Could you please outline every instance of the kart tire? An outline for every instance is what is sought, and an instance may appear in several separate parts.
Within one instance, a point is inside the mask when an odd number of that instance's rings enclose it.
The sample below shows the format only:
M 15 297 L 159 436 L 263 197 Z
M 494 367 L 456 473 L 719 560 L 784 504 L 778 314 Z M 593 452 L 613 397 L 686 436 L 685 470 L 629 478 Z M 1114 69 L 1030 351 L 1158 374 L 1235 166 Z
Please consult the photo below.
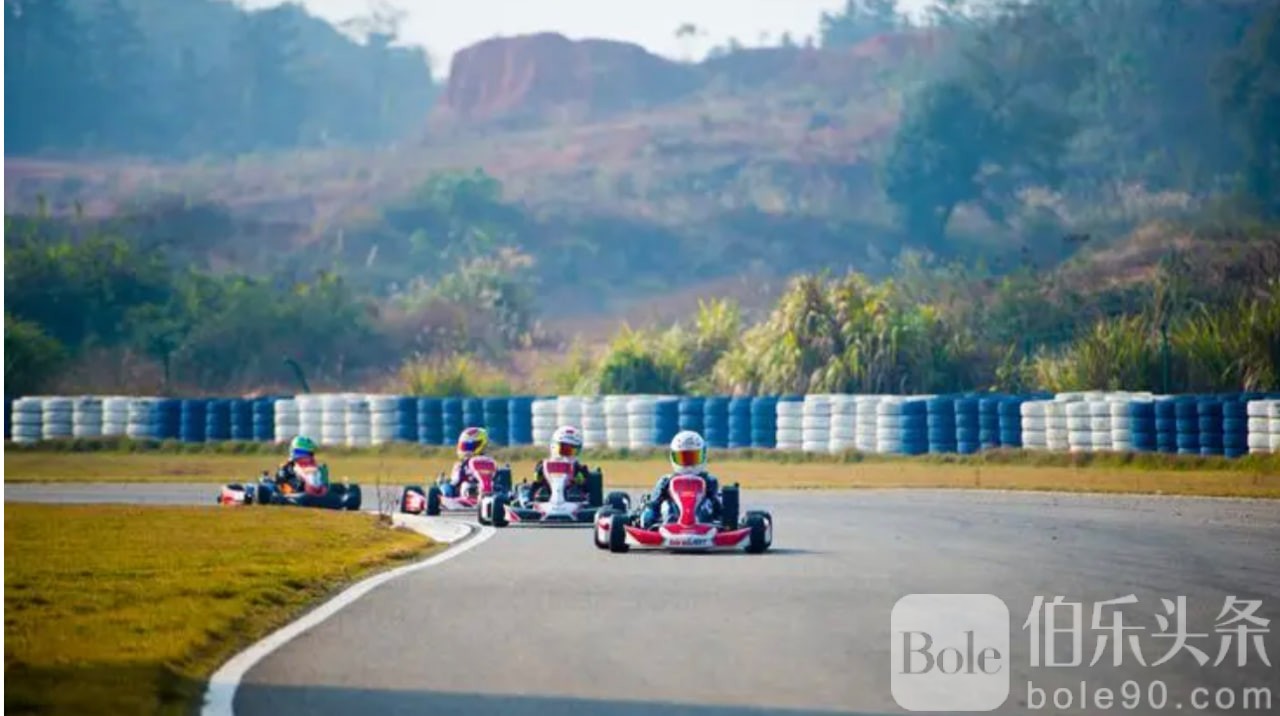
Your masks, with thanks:
M 739 486 L 735 484 L 721 489 L 721 502 L 722 506 L 721 517 L 721 522 L 726 530 L 738 529 L 739 523 L 740 499 Z
M 426 494 L 426 514 L 430 516 L 439 516 L 441 513 L 441 494 L 438 486 L 432 485 L 428 490 Z
M 744 525 L 750 530 L 746 552 L 753 554 L 760 554 L 766 551 L 771 545 L 771 519 L 768 513 L 753 511 L 747 513 Z
M 482 525 L 490 525 L 490 520 L 485 515 L 485 506 L 487 502 L 491 504 L 492 500 L 488 498 L 481 498 L 477 503 L 476 507 L 477 513 L 477 522 Z
M 359 511 L 362 501 L 362 492 L 359 484 L 353 484 L 348 487 L 344 507 L 344 509 L 351 511 Z
M 605 501 L 608 507 L 620 513 L 628 513 L 630 506 L 630 499 L 627 493 L 620 491 L 614 491 L 609 493 Z
M 589 507 L 599 507 L 604 504 L 603 481 L 602 472 L 598 469 L 588 473 L 586 480 L 586 489 Z
M 257 496 L 256 503 L 264 506 L 272 504 L 273 498 L 273 490 L 268 486 L 260 483 L 255 491 Z
M 605 541 L 599 540 L 599 532 L 597 526 L 598 521 L 605 517 L 612 517 L 616 518 L 620 516 L 616 511 L 609 507 L 602 507 L 596 512 L 592 522 L 592 526 L 593 542 L 598 549 L 604 550 L 609 548 L 609 544 Z
M 626 521 L 622 519 L 617 519 L 621 516 L 616 514 L 610 524 L 609 541 L 608 547 L 611 553 L 624 553 L 629 551 L 630 547 L 626 541 Z
M 408 486 L 403 490 L 399 505 L 399 512 L 409 514 L 406 508 L 406 497 L 411 493 L 415 493 L 423 497 L 425 502 L 425 494 L 421 488 L 416 486 Z
M 490 522 L 496 528 L 503 528 L 508 526 L 508 521 L 505 512 L 507 501 L 507 496 L 503 494 L 499 494 L 494 496 L 491 502 L 491 506 Z

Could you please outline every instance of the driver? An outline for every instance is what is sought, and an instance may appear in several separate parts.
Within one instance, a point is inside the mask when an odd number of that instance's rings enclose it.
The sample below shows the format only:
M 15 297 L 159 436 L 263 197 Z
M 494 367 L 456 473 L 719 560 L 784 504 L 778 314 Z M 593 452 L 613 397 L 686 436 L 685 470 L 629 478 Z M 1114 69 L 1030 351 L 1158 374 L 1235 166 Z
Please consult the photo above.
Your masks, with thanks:
M 656 524 L 661 515 L 662 505 L 671 500 L 667 490 L 671 478 L 677 475 L 695 475 L 703 478 L 706 484 L 706 494 L 703 502 L 698 506 L 699 520 L 706 521 L 717 519 L 721 512 L 721 503 L 717 479 L 706 470 L 707 460 L 706 441 L 695 431 L 682 431 L 675 436 L 670 445 L 670 459 L 673 469 L 673 473 L 660 477 L 647 501 L 641 516 L 641 526 L 647 529 Z
M 475 480 L 470 477 L 466 468 L 472 458 L 479 455 L 483 455 L 488 443 L 488 435 L 486 429 L 479 427 L 467 427 L 459 436 L 456 449 L 459 460 L 453 467 L 447 487 L 449 496 L 454 497 L 461 495 L 464 483 L 476 484 Z
M 312 439 L 303 435 L 299 435 L 290 442 L 290 458 L 279 467 L 274 478 L 277 485 L 282 488 L 288 487 L 288 491 L 301 492 L 304 487 L 302 479 L 296 469 L 300 467 L 316 467 L 315 451 L 317 446 Z
M 575 427 L 566 425 L 556 429 L 551 438 L 549 459 L 566 458 L 574 461 L 574 473 L 566 488 L 570 487 L 585 490 L 586 482 L 589 471 L 587 466 L 578 459 L 584 444 L 582 433 Z M 544 461 L 539 460 L 534 469 L 534 479 L 530 487 L 529 496 L 535 500 L 542 489 L 549 493 L 551 488 L 544 471 Z

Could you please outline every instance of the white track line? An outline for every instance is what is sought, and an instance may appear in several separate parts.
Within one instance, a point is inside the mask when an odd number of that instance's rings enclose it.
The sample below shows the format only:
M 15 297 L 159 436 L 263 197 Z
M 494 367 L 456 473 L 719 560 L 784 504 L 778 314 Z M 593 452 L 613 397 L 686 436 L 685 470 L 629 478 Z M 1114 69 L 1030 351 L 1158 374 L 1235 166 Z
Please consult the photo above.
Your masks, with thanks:
M 233 716 L 233 701 L 240 682 L 246 673 L 264 658 L 293 639 L 319 624 L 374 589 L 401 576 L 435 566 L 466 552 L 491 538 L 497 531 L 492 527 L 467 522 L 473 531 L 473 536 L 429 559 L 372 576 L 351 586 L 320 606 L 235 655 L 211 676 L 206 690 L 201 716 Z

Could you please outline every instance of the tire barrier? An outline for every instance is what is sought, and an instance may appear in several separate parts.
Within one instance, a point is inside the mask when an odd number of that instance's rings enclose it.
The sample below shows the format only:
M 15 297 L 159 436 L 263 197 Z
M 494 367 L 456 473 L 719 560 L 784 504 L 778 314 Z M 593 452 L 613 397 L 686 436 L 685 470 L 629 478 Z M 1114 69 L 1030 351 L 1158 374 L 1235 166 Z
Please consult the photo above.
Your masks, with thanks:
M 729 398 L 722 396 L 710 396 L 705 399 L 703 405 L 703 436 L 710 448 L 717 449 L 724 449 L 728 447 L 729 439 L 729 418 L 728 414 Z
M 11 438 L 13 442 L 21 444 L 39 442 L 42 438 L 43 407 L 41 398 L 31 397 L 23 397 L 15 400 L 11 406 Z
M 802 422 L 802 450 L 806 452 L 828 452 L 830 448 L 831 396 L 827 394 L 810 394 L 805 396 L 803 403 Z
M 207 418 L 205 436 L 206 441 L 226 441 L 230 439 L 231 415 L 229 401 L 218 399 L 207 400 L 206 413 Z
M 201 399 L 191 399 L 181 401 L 180 408 L 180 417 L 179 438 L 182 442 L 197 443 L 206 441 L 208 429 L 208 401 Z
M 263 397 L 250 401 L 252 440 L 260 442 L 275 442 L 275 406 L 281 399 L 274 397 Z M 294 408 L 296 416 L 296 404 Z
M 637 396 L 627 402 L 628 428 L 628 438 L 627 447 L 634 449 L 644 449 L 656 444 L 656 398 L 651 396 Z
M 374 445 L 380 445 L 389 443 L 395 440 L 399 429 L 400 414 L 397 398 L 394 396 L 371 394 L 364 397 L 367 408 L 369 432 L 368 443 Z M 352 432 L 349 426 L 348 431 L 348 442 L 352 445 Z M 349 424 L 351 416 L 349 403 Z
M 1206 397 L 1195 402 L 1198 432 L 1199 454 L 1203 456 L 1222 455 L 1224 451 L 1223 444 L 1223 401 L 1215 397 Z
M 1154 427 L 1156 450 L 1161 453 L 1172 454 L 1177 452 L 1177 430 L 1176 399 L 1165 397 L 1155 401 L 1153 406 L 1154 420 Z
M 856 449 L 857 408 L 856 396 L 845 394 L 834 394 L 829 398 L 830 413 L 828 443 L 827 451 L 833 454 L 837 454 Z
M 691 430 L 701 434 L 705 433 L 704 414 L 704 397 L 686 397 L 679 399 L 677 413 L 678 426 L 680 430 Z
M 286 399 L 277 401 L 272 405 L 273 431 L 275 442 L 284 443 L 301 434 L 310 434 L 303 432 L 300 422 L 300 399 Z
M 654 405 L 654 417 L 653 444 L 659 446 L 668 446 L 679 430 L 679 398 L 665 397 L 657 400 Z M 749 448 L 749 443 L 743 446 Z
M 509 398 L 487 398 L 482 401 L 482 410 L 484 425 L 488 431 L 490 442 L 496 446 L 505 446 L 510 445 L 509 427 Z
M 732 397 L 727 406 L 728 419 L 727 423 L 728 431 L 728 445 L 730 449 L 739 449 L 751 447 L 752 443 L 751 405 L 753 400 L 749 397 Z
M 417 429 L 416 439 L 420 444 L 438 446 L 445 444 L 445 434 L 443 429 L 442 400 L 438 398 L 427 397 L 416 399 Z
M 72 399 L 72 436 L 76 438 L 93 438 L 102 436 L 103 416 L 102 399 L 91 396 L 85 396 Z
M 1223 401 L 1222 435 L 1223 453 L 1228 458 L 1240 457 L 1248 454 L 1247 404 L 1244 396 L 1233 396 Z
M 1250 454 L 1269 454 L 1280 452 L 1280 443 L 1276 443 L 1273 437 L 1280 437 L 1280 400 L 1262 399 L 1248 401 L 1246 409 L 1247 427 L 1246 443 Z
M 534 398 L 527 396 L 516 396 L 508 399 L 508 437 L 511 445 L 528 445 L 533 444 L 532 421 L 531 406 Z
M 1021 406 L 1025 399 L 1018 397 L 1005 397 L 999 401 L 997 409 L 998 425 L 998 443 L 1001 448 L 1023 448 Z
M 877 451 L 885 454 L 919 455 L 928 452 L 927 425 L 927 397 L 889 396 L 877 403 Z
M 442 445 L 454 445 L 465 426 L 463 420 L 463 400 L 456 398 L 444 398 L 441 403 Z
M 541 445 L 548 444 L 557 425 L 557 398 L 552 398 L 534 400 L 531 406 L 531 419 L 532 439 L 534 444 Z
M 781 450 L 801 450 L 803 443 L 803 433 L 802 429 L 803 413 L 803 396 L 782 396 L 775 405 L 775 448 Z
M 253 406 L 251 402 L 240 398 L 228 399 L 230 423 L 230 440 L 235 441 L 253 441 Z
M 984 449 L 1009 448 L 1043 451 L 1159 452 L 1228 457 L 1280 453 L 1280 395 L 1256 393 L 1160 396 L 1145 392 L 1083 391 L 1056 394 L 925 396 L 828 394 L 746 397 L 641 395 L 475 398 L 425 398 L 378 394 L 308 394 L 290 397 L 180 399 L 118 396 L 20 396 L 7 403 L 8 438 L 18 444 L 57 439 L 123 436 L 147 440 L 286 442 L 303 433 L 325 446 L 364 446 L 396 441 L 450 446 L 465 426 L 487 427 L 493 445 L 546 445 L 557 425 L 575 425 L 583 429 L 585 446 L 639 449 L 665 445 L 680 429 L 700 431 L 713 449 L 762 448 L 834 453 L 853 451 L 915 455 L 926 452 L 971 454 Z
M 759 396 L 751 399 L 750 408 L 750 437 L 751 447 L 762 449 L 771 449 L 776 447 L 777 431 L 777 410 L 778 398 L 770 396 Z
M 976 453 L 981 449 L 979 423 L 979 399 L 972 397 L 960 397 L 953 401 L 955 413 L 956 431 L 956 447 L 957 453 L 966 455 Z
M 615 449 L 626 448 L 630 446 L 628 402 L 631 396 L 619 395 L 609 395 L 604 398 L 602 406 L 605 418 L 606 428 L 606 446 Z
M 603 447 L 608 445 L 607 423 L 604 400 L 601 396 L 589 396 L 582 399 L 581 408 L 581 427 L 584 439 L 584 447 Z

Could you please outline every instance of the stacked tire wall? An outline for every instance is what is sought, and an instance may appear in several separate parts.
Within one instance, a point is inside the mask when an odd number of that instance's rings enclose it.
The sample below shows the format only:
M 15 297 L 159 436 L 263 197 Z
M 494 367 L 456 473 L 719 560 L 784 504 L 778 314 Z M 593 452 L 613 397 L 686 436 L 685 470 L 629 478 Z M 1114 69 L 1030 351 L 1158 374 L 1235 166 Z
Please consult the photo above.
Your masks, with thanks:
M 469 397 L 424 398 L 379 394 L 333 393 L 251 398 L 160 398 L 140 396 L 20 396 L 8 402 L 8 436 L 14 443 L 124 436 L 145 440 L 286 442 L 299 434 L 309 435 L 323 446 L 367 446 L 396 442 L 451 446 L 464 427 L 475 425 L 487 428 L 493 445 L 546 445 L 557 425 L 579 426 L 588 448 L 643 449 L 666 445 L 680 429 L 701 432 L 713 449 L 775 449 L 817 453 L 970 454 L 999 448 L 1062 452 L 1156 452 L 1235 458 L 1250 454 L 1280 454 L 1280 394 L 1247 393 L 1167 396 L 1125 391 L 1087 391 L 1055 394 L 925 396 L 836 394 L 684 397 L 656 395 Z

